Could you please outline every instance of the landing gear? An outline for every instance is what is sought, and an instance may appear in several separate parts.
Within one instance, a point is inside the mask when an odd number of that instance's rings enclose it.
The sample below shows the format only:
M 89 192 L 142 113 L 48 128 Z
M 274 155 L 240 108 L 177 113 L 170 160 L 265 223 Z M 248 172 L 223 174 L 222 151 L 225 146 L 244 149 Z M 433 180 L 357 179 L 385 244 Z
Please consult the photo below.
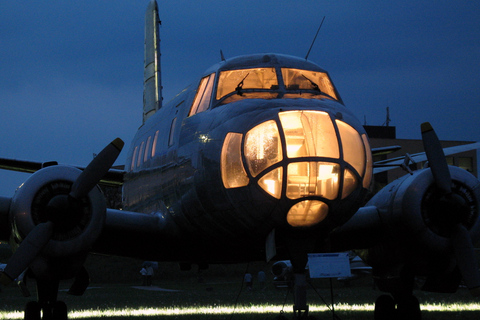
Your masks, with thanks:
M 308 252 L 313 252 L 314 236 L 310 234 L 301 233 L 303 234 L 292 234 L 288 237 L 286 237 L 286 242 L 290 259 L 292 265 L 294 276 L 294 294 L 293 319 L 298 320 L 315 319 L 309 315 L 309 307 L 307 304 L 307 275 L 306 267 L 308 260 Z
M 65 303 L 61 301 L 57 301 L 51 306 L 44 306 L 43 309 L 37 301 L 32 301 L 27 303 L 25 309 L 24 320 L 41 320 L 39 319 L 48 320 L 68 320 L 67 312 L 67 308 Z
M 306 288 L 307 290 L 306 273 L 304 272 L 302 273 L 298 273 L 294 274 L 294 304 L 293 308 L 294 314 L 293 319 L 298 320 L 308 319 L 309 306 L 307 304 L 307 295 Z
M 67 305 L 62 301 L 57 301 L 57 297 L 59 284 L 59 281 L 37 279 L 37 287 L 38 301 L 31 301 L 26 304 L 24 318 L 26 320 L 67 320 L 68 318 Z
M 421 312 L 419 303 L 417 298 L 410 294 L 408 295 L 403 295 L 399 296 L 395 299 L 389 295 L 383 295 L 378 298 L 375 303 L 374 318 L 376 320 L 388 320 L 392 319 L 405 320 L 403 319 L 412 320 L 421 320 Z

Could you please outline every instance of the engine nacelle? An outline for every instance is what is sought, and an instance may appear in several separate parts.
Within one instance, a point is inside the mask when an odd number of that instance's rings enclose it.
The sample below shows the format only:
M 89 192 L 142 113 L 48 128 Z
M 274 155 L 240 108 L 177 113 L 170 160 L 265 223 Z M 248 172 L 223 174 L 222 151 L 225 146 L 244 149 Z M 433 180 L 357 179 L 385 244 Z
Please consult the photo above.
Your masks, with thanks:
M 47 207 L 50 201 L 56 196 L 69 194 L 72 185 L 82 171 L 73 167 L 57 165 L 41 169 L 32 175 L 17 189 L 10 206 L 10 220 L 12 224 L 12 236 L 13 242 L 19 244 L 37 224 L 51 220 L 52 214 Z M 68 213 L 56 214 L 54 224 L 53 235 L 42 251 L 42 255 L 53 257 L 68 257 L 88 250 L 98 237 L 104 225 L 106 210 L 106 200 L 97 186 L 91 190 L 87 196 L 75 203 L 75 208 Z
M 431 170 L 427 169 L 417 171 L 393 182 L 384 188 L 371 199 L 366 206 L 376 206 L 386 234 L 393 239 L 399 240 L 405 243 L 412 243 L 416 246 L 420 246 L 431 252 L 442 253 L 452 252 L 452 247 L 451 243 L 452 227 L 460 222 L 467 229 L 474 244 L 480 239 L 479 203 L 480 199 L 480 183 L 475 177 L 466 171 L 457 167 L 449 166 L 452 182 L 452 194 L 463 203 L 461 209 L 441 200 L 441 194 L 436 185 Z
M 287 276 L 289 273 L 293 273 L 293 269 L 290 260 L 282 260 L 284 261 L 279 261 L 273 264 L 271 270 L 272 274 L 276 277 L 278 277 L 278 278 Z

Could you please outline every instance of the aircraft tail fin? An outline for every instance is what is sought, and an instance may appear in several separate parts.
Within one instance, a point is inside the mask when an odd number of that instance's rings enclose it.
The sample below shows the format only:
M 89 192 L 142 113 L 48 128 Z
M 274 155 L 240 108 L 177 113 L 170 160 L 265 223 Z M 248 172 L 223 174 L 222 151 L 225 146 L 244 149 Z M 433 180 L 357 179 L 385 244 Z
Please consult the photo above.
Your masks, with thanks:
M 159 28 L 161 23 L 158 14 L 158 6 L 156 0 L 151 0 L 146 10 L 145 25 L 145 40 L 144 81 L 143 108 L 143 124 L 152 115 L 162 107 L 162 85 L 161 81 L 160 50 L 160 45 Z

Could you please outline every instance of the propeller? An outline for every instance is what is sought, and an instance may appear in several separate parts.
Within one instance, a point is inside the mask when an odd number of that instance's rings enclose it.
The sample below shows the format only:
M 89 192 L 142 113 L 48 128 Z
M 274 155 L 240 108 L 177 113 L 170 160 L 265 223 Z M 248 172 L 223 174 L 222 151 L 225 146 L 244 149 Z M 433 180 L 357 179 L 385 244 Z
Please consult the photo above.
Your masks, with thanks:
M 466 286 L 475 294 L 480 294 L 480 274 L 475 257 L 474 249 L 470 235 L 467 229 L 461 222 L 464 212 L 468 212 L 468 208 L 463 198 L 459 195 L 452 192 L 452 182 L 450 173 L 441 144 L 431 124 L 427 122 L 421 124 L 422 138 L 425 151 L 434 180 L 441 196 L 438 201 L 437 212 L 434 212 L 438 219 L 451 228 L 451 240 L 458 267 Z
M 447 162 L 445 160 L 445 156 L 439 140 L 433 128 L 430 123 L 426 122 L 421 124 L 422 138 L 424 149 L 435 181 L 438 188 L 446 194 L 451 193 L 451 178 L 450 173 Z
M 16 278 L 30 265 L 52 237 L 53 232 L 55 227 L 61 227 L 63 223 L 68 223 L 69 212 L 76 210 L 78 201 L 87 195 L 108 171 L 117 158 L 125 143 L 119 137 L 108 145 L 95 157 L 74 182 L 68 195 L 58 195 L 52 198 L 48 204 L 47 209 L 49 213 L 47 222 L 39 223 L 25 238 L 12 256 L 0 277 L 0 282 L 5 284 Z

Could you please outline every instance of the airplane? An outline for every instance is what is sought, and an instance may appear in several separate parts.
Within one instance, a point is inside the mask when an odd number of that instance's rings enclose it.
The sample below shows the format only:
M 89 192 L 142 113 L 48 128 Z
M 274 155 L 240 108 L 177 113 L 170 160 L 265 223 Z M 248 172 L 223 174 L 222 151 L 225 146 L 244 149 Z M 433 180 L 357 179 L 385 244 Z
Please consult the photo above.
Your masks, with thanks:
M 158 6 L 155 0 L 150 0 L 146 13 L 143 123 L 135 135 L 123 169 L 111 168 L 124 145 L 122 139 L 115 139 L 84 168 L 57 164 L 0 159 L 0 168 L 33 173 L 10 197 L 0 197 L 0 240 L 9 240 L 14 252 L 0 276 L 0 283 L 8 284 L 26 270 L 29 278 L 36 281 L 38 301 L 30 301 L 25 308 L 25 319 L 68 319 L 67 304 L 57 299 L 60 280 L 73 279 L 70 294 L 81 295 L 88 288 L 89 276 L 83 265 L 88 253 L 97 253 L 132 257 L 150 261 L 178 261 L 184 264 L 234 263 L 257 260 L 291 260 L 294 276 L 294 319 L 302 319 L 308 316 L 305 267 L 308 253 L 363 249 L 361 255 L 371 266 L 379 288 L 390 294 L 382 296 L 376 302 L 375 319 L 389 318 L 395 313 L 414 319 L 420 319 L 420 308 L 413 294 L 413 275 L 427 276 L 426 289 L 439 291 L 456 290 L 462 280 L 473 293 L 480 290 L 480 278 L 472 247 L 479 237 L 479 180 L 465 170 L 447 165 L 445 155 L 454 151 L 441 148 L 437 135 L 428 122 L 422 125 L 422 137 L 430 167 L 413 172 L 385 187 L 367 202 L 372 178 L 376 170 L 372 160 L 377 150 L 370 148 L 368 137 L 360 122 L 344 104 L 327 71 L 307 59 L 272 53 L 249 55 L 225 59 L 205 71 L 194 85 L 189 86 L 164 105 L 162 91 Z M 108 208 L 98 184 L 122 186 L 123 210 Z M 479 143 L 463 146 L 462 151 L 480 148 Z

